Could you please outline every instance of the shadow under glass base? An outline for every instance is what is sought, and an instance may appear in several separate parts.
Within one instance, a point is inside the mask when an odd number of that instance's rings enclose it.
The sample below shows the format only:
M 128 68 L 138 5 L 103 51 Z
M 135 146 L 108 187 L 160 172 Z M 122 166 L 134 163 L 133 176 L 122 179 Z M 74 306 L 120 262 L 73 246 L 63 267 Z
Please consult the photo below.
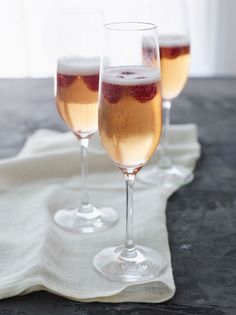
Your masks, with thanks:
M 125 249 L 122 245 L 118 247 L 112 247 L 104 249 L 97 254 L 94 258 L 93 263 L 95 269 L 105 277 L 109 279 L 114 281 L 125 282 L 129 282 L 133 283 L 142 282 L 154 279 L 158 277 L 164 270 L 166 266 L 166 260 L 161 254 L 154 250 L 146 247 L 140 246 L 135 246 L 135 255 L 128 258 L 124 258 L 123 255 Z
M 166 168 L 161 168 L 157 165 L 145 168 L 140 174 L 138 174 L 137 178 L 141 181 L 152 184 L 157 184 L 157 185 L 169 187 L 186 185 L 192 181 L 194 177 L 193 172 L 188 169 L 182 166 L 172 165 L 170 167 Z
M 80 212 L 79 209 L 69 210 L 65 209 L 61 209 L 56 212 L 54 216 L 54 221 L 60 226 L 65 229 L 73 232 L 84 233 L 91 233 L 101 231 L 109 228 L 115 224 L 118 219 L 118 214 L 114 209 L 106 207 L 99 208 L 95 208 L 94 206 L 89 205 L 90 209 L 90 212 Z

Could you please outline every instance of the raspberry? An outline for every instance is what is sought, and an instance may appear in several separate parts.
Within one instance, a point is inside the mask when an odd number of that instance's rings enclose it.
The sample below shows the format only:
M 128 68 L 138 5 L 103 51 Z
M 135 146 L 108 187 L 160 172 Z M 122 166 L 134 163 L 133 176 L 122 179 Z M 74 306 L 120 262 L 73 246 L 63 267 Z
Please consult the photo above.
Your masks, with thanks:
M 81 76 L 81 78 L 82 78 L 89 89 L 95 92 L 98 91 L 99 81 L 99 75 L 89 75 L 87 76 Z
M 120 99 L 122 95 L 123 89 L 123 87 L 119 85 L 103 82 L 102 85 L 102 94 L 105 99 L 109 102 L 113 104 L 117 103 Z
M 173 59 L 176 58 L 181 55 L 181 47 L 164 47 L 160 48 L 160 57 L 163 58 Z
M 57 86 L 61 88 L 61 87 L 64 88 L 68 86 L 73 83 L 73 82 L 76 78 L 76 76 L 72 75 L 68 75 L 57 73 Z
M 148 102 L 154 98 L 157 92 L 157 87 L 156 83 L 150 83 L 150 84 L 131 86 L 129 89 L 129 93 L 137 100 L 142 103 Z
M 178 56 L 186 54 L 190 52 L 190 50 L 189 46 L 175 47 L 174 46 L 172 47 L 161 47 L 160 50 L 160 57 L 163 58 L 173 59 L 178 57 Z
M 182 54 L 189 54 L 190 52 L 190 46 L 183 46 L 182 49 Z

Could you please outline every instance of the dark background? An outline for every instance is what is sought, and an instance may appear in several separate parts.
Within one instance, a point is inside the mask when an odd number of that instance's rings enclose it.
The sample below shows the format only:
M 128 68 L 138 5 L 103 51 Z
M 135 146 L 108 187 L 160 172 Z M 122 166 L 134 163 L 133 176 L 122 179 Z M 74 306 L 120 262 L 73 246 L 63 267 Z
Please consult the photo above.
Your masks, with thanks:
M 24 296 L 14 297 L 0 301 L 0 315 L 50 315 L 125 314 L 137 315 L 142 314 L 158 314 L 162 315 L 187 314 L 236 315 L 236 309 L 236 78 L 198 79 L 189 79 L 187 86 L 181 96 L 173 102 L 172 121 L 176 123 L 194 122 L 198 124 L 199 130 L 199 139 L 202 146 L 202 154 L 196 168 L 195 179 L 192 183 L 178 190 L 169 200 L 167 207 L 167 221 L 174 276 L 177 290 L 175 295 L 171 300 L 161 304 L 147 304 L 129 303 L 119 304 L 85 303 L 76 302 L 45 292 L 37 292 Z M 18 153 L 24 142 L 33 131 L 39 128 L 49 128 L 62 131 L 66 130 L 57 113 L 53 97 L 53 79 L 0 79 L 0 158 L 11 157 Z

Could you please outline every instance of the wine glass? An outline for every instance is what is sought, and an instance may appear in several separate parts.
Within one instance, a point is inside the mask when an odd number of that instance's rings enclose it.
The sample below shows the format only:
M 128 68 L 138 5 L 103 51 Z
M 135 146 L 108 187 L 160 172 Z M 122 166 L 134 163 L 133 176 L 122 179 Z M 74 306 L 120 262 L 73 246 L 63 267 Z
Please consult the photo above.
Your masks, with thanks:
M 117 219 L 117 213 L 110 207 L 96 208 L 90 203 L 87 179 L 87 172 L 88 166 L 87 161 L 88 147 L 91 136 L 95 134 L 98 128 L 98 96 L 99 74 L 101 51 L 101 45 L 103 26 L 103 16 L 102 12 L 98 12 L 72 13 L 64 12 L 61 16 L 60 20 L 61 26 L 59 33 L 58 53 L 57 62 L 57 74 L 55 80 L 55 89 L 57 109 L 61 117 L 69 128 L 80 141 L 81 158 L 82 198 L 78 208 L 71 210 L 65 209 L 61 209 L 56 212 L 54 218 L 57 224 L 69 230 L 84 233 L 89 233 L 99 231 L 109 227 L 115 223 Z
M 142 51 L 142 42 L 143 36 L 150 36 L 158 52 L 158 43 L 157 28 L 154 24 L 146 23 L 125 22 L 121 23 L 113 23 L 105 25 L 104 49 L 103 53 L 100 73 L 101 77 L 99 92 L 99 132 L 103 146 L 114 162 L 124 175 L 126 183 L 126 239 L 123 246 L 105 248 L 94 257 L 94 267 L 106 277 L 113 280 L 128 282 L 137 282 L 155 278 L 164 270 L 166 262 L 163 256 L 155 250 L 141 246 L 135 246 L 133 238 L 133 191 L 135 176 L 155 151 L 160 139 L 162 126 L 162 116 L 160 74 L 159 62 L 150 62 L 148 66 L 143 64 Z
M 159 30 L 160 59 L 161 65 L 161 76 L 163 107 L 163 133 L 160 148 L 158 154 L 159 155 L 158 164 L 153 167 L 149 167 L 138 177 L 142 180 L 151 183 L 163 183 L 167 185 L 186 184 L 193 179 L 193 175 L 191 171 L 182 166 L 173 163 L 168 153 L 168 138 L 169 134 L 171 103 L 173 99 L 177 98 L 182 91 L 187 81 L 190 58 L 190 39 L 187 8 L 185 0 L 178 0 L 172 1 L 161 0 L 152 2 L 153 6 L 151 6 L 152 20 L 158 24 Z M 143 43 L 143 57 L 147 63 L 153 54 L 152 49 L 152 41 L 148 38 L 144 38 Z

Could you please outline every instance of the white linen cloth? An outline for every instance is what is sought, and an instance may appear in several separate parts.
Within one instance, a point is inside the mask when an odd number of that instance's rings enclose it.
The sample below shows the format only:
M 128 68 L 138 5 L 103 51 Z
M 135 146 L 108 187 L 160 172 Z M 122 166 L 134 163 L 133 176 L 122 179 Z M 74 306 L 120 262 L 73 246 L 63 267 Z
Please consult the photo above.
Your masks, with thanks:
M 92 263 L 94 255 L 103 248 L 123 244 L 125 235 L 125 200 L 124 179 L 121 173 L 113 164 L 111 160 L 100 147 L 97 135 L 91 142 L 89 153 L 89 171 L 90 195 L 92 203 L 97 206 L 111 206 L 116 209 L 119 214 L 119 220 L 117 224 L 108 230 L 92 234 L 77 234 L 62 229 L 54 223 L 53 216 L 56 210 L 65 207 L 73 209 L 80 204 L 80 179 L 79 144 L 77 139 L 70 133 L 60 133 L 49 130 L 38 130 L 29 138 L 18 156 L 0 161 L 0 299 L 37 290 L 47 290 L 72 299 L 84 301 L 123 302 L 131 301 L 144 302 L 161 302 L 169 299 L 175 294 L 175 287 L 172 272 L 165 213 L 167 199 L 178 187 L 166 188 L 145 184 L 137 181 L 135 185 L 134 206 L 134 235 L 136 243 L 158 250 L 167 258 L 167 269 L 154 281 L 136 285 L 110 281 L 103 278 L 94 268 Z M 197 139 L 197 129 L 194 124 L 172 126 L 169 134 L 171 155 L 176 162 L 193 170 L 196 162 L 200 155 L 200 146 Z M 156 159 L 152 159 L 149 163 L 154 163 Z

